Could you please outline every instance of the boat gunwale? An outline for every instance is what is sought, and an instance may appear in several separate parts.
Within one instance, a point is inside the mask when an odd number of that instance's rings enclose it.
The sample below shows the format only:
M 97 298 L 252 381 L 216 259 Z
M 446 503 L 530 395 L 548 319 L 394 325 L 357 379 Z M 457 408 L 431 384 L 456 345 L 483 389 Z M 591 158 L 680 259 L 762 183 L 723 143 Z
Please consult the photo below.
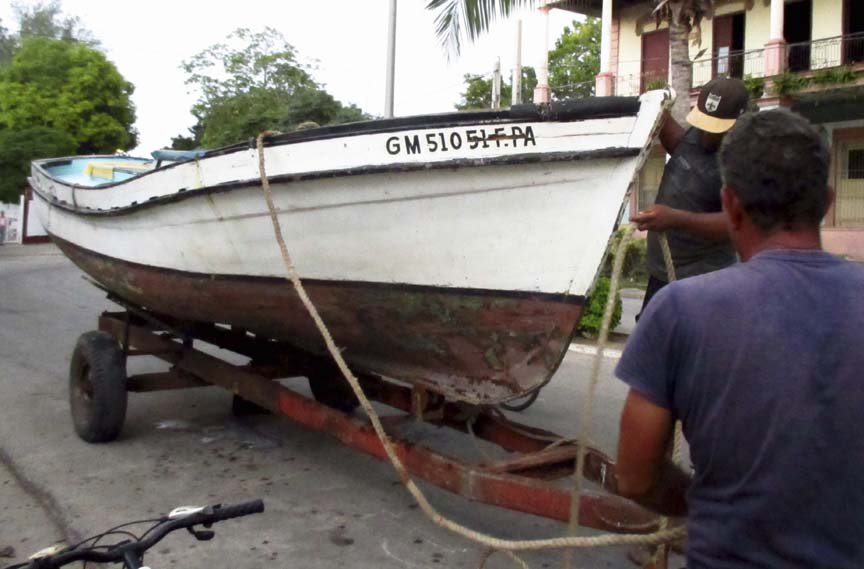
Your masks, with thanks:
M 634 116 L 638 116 L 641 106 L 640 97 L 594 97 L 557 101 L 547 105 L 522 104 L 503 111 L 497 110 L 466 111 L 362 121 L 302 130 L 289 133 L 274 134 L 263 141 L 266 148 L 339 138 L 344 138 L 409 130 L 427 130 L 433 128 L 446 128 L 477 124 L 506 124 L 522 122 L 577 122 Z M 256 148 L 255 138 L 250 140 L 211 150 L 202 156 L 168 164 L 125 180 L 90 186 L 66 182 L 49 173 L 47 168 L 53 165 L 62 165 L 77 159 L 102 159 L 118 157 L 114 155 L 85 155 L 58 157 L 32 161 L 32 165 L 53 181 L 75 189 L 90 190 L 101 190 L 110 188 L 185 164 Z M 122 157 L 128 159 L 148 161 L 145 157 Z
M 490 158 L 461 158 L 439 162 L 410 163 L 406 162 L 391 164 L 305 172 L 268 176 L 270 184 L 286 184 L 321 179 L 330 179 L 342 177 L 437 170 L 444 169 L 507 166 L 551 162 L 579 161 L 589 159 L 611 159 L 638 156 L 641 149 L 632 147 L 608 147 L 595 150 L 570 152 L 544 153 L 537 152 Z M 50 205 L 83 216 L 113 216 L 126 215 L 156 206 L 179 202 L 191 198 L 259 186 L 261 182 L 257 179 L 237 180 L 215 185 L 191 189 L 181 188 L 171 193 L 151 197 L 148 201 L 105 209 L 96 209 L 69 203 L 45 192 L 34 183 L 29 184 L 34 192 Z M 151 172 L 109 185 L 94 187 L 84 187 L 64 182 L 53 177 L 40 168 L 46 177 L 69 188 L 91 190 L 100 190 L 137 180 Z

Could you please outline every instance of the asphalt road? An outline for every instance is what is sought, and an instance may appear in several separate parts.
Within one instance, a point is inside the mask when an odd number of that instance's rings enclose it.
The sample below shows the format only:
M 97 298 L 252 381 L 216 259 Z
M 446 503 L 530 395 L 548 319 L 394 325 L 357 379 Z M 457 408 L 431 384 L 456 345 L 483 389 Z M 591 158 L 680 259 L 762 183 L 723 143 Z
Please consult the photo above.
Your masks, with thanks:
M 272 566 L 324 568 L 339 567 L 411 568 L 424 567 L 476 568 L 483 549 L 435 526 L 419 511 L 388 465 L 345 448 L 331 439 L 275 417 L 234 418 L 230 411 L 230 393 L 214 388 L 131 395 L 125 429 L 118 442 L 91 446 L 78 439 L 71 428 L 66 389 L 68 362 L 78 334 L 95 328 L 98 313 L 113 306 L 53 246 L 0 246 L 0 387 L 3 393 L 0 420 L 0 486 L 0 546 L 14 546 L 18 559 L 62 536 L 85 536 L 124 522 L 158 515 L 180 505 L 234 502 L 262 497 L 267 507 L 265 514 L 216 525 L 217 538 L 210 542 L 196 542 L 187 534 L 174 534 L 154 549 L 146 562 L 153 567 L 229 567 L 244 569 Z M 575 437 L 591 364 L 591 356 L 571 351 L 554 380 L 519 420 Z M 443 513 L 472 528 L 506 538 L 522 539 L 557 536 L 567 532 L 563 524 L 473 503 L 422 484 Z M 595 409 L 594 444 L 614 455 L 618 415 L 626 389 L 610 375 L 615 360 L 606 359 Z M 632 567 L 623 547 L 577 551 L 577 567 Z M 478 449 L 467 438 L 430 429 L 417 435 L 444 449 L 481 459 Z M 525 553 L 524 558 L 532 568 L 562 567 L 562 552 Z M 494 558 L 487 567 L 513 567 L 512 560 Z M 13 560 L 0 558 L 0 566 Z

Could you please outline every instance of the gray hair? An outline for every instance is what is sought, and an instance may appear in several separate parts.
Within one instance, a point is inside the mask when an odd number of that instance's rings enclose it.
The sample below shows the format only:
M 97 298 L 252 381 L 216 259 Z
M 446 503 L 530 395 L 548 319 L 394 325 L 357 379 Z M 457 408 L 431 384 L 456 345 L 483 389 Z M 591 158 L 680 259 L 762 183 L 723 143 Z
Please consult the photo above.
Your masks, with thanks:
M 792 230 L 818 226 L 825 214 L 829 203 L 828 184 L 829 153 L 826 145 L 813 125 L 799 115 L 783 108 L 742 116 L 726 136 L 720 151 L 720 163 L 724 184 L 733 190 L 757 228 L 766 233 L 779 229 Z

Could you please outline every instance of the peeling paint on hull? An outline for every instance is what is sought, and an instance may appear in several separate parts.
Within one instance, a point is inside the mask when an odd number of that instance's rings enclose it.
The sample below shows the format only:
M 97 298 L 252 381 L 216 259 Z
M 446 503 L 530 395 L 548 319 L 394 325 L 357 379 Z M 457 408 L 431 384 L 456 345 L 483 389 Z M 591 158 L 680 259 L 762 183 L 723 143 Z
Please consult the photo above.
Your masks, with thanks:
M 415 383 L 452 399 L 477 404 L 492 404 L 518 397 L 546 384 L 561 363 L 582 312 L 583 297 L 376 283 L 307 280 L 303 283 L 349 363 L 357 369 Z M 64 253 L 93 278 L 122 299 L 184 320 L 230 324 L 269 338 L 286 341 L 304 350 L 324 354 L 323 341 L 287 279 L 208 275 L 154 268 L 107 257 L 54 238 Z

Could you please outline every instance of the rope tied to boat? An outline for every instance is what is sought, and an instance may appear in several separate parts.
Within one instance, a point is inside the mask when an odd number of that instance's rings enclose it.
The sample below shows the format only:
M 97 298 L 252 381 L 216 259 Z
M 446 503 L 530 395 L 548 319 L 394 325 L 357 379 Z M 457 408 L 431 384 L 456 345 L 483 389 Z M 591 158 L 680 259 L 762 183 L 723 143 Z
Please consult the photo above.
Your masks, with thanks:
M 667 276 L 667 282 L 670 283 L 677 280 L 673 259 L 667 236 L 665 232 L 659 232 L 658 238 L 662 253 Z M 682 462 L 684 435 L 681 421 L 676 420 L 674 426 L 674 432 L 671 451 L 671 460 L 673 464 L 680 465 Z M 668 545 L 659 544 L 656 548 L 653 554 L 650 562 L 652 566 L 657 566 L 661 559 L 665 558 L 668 554 Z M 669 524 L 669 518 L 663 517 L 660 522 L 660 529 L 663 530 L 667 529 Z
M 592 363 L 592 369 L 581 416 L 576 460 L 573 478 L 573 485 L 571 493 L 571 505 L 568 531 L 569 535 L 575 535 L 579 525 L 583 473 L 587 451 L 587 446 L 592 434 L 593 404 L 596 394 L 596 388 L 599 382 L 600 369 L 604 354 L 610 330 L 612 315 L 614 311 L 625 256 L 635 228 L 629 224 L 624 230 L 615 252 L 609 289 L 600 328 L 596 353 Z M 565 555 L 565 567 L 569 569 L 572 564 L 572 550 L 568 550 Z
M 351 371 L 314 304 L 309 297 L 300 278 L 286 244 L 266 172 L 264 140 L 274 132 L 264 131 L 258 135 L 256 144 L 261 185 L 267 205 L 275 236 L 287 275 L 301 301 L 314 322 L 325 343 L 328 351 L 367 415 L 388 459 L 402 482 L 424 513 L 435 524 L 494 551 L 502 551 L 515 561 L 514 551 L 573 548 L 587 548 L 617 545 L 656 545 L 680 539 L 684 534 L 683 528 L 668 529 L 646 534 L 606 534 L 588 537 L 573 536 L 526 540 L 511 540 L 494 537 L 464 526 L 444 516 L 436 510 L 411 477 L 396 451 L 382 424 L 379 416 L 372 406 L 357 378 Z M 489 557 L 490 553 L 484 557 L 483 562 Z M 608 329 L 608 322 L 603 325 Z

